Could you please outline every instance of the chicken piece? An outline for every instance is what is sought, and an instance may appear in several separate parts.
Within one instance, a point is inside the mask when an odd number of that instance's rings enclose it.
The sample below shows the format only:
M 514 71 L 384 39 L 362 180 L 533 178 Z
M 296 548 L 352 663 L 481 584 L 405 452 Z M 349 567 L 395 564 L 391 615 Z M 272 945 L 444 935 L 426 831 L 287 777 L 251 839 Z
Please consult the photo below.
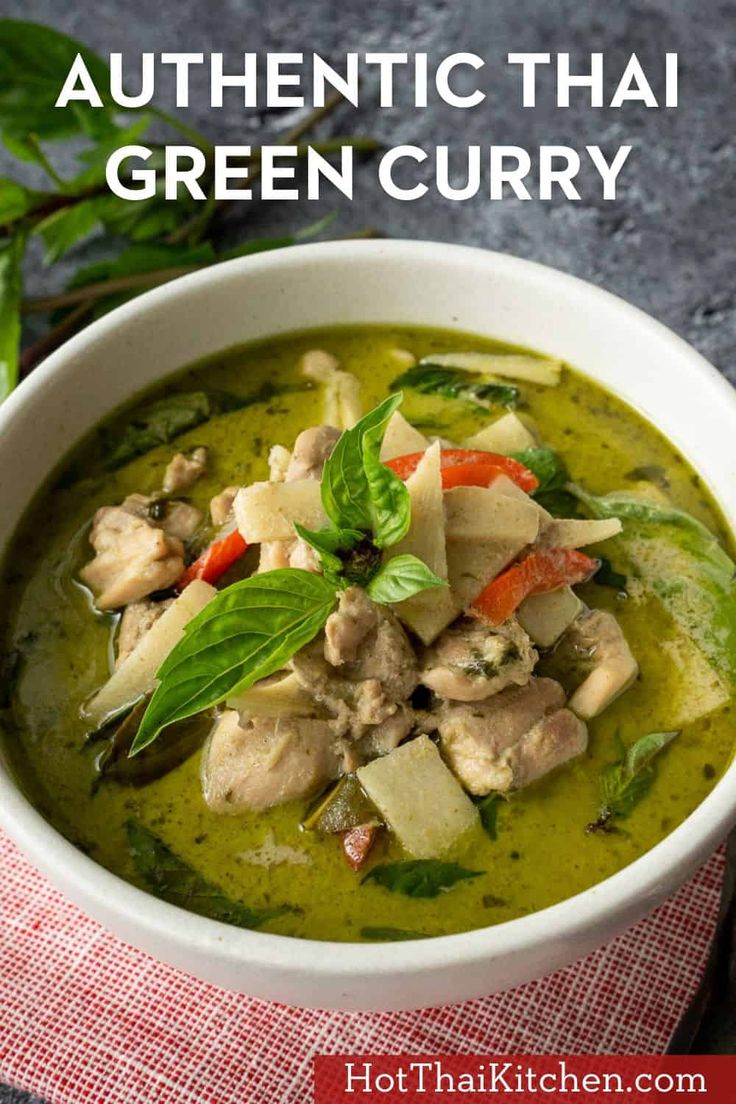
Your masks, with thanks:
M 587 721 L 598 715 L 633 683 L 637 677 L 639 669 L 616 618 L 609 612 L 601 610 L 586 610 L 573 623 L 562 638 L 554 659 L 585 676 L 569 700 L 570 708 Z
M 80 572 L 80 578 L 96 595 L 96 606 L 101 609 L 114 609 L 138 601 L 152 593 L 170 587 L 184 571 L 184 547 L 180 538 L 167 535 L 162 528 L 120 506 L 98 508 L 94 517 L 90 538 L 96 556 Z
M 420 678 L 422 683 L 442 698 L 463 701 L 478 701 L 498 692 L 510 685 L 523 685 L 527 683 L 538 657 L 526 633 L 513 617 L 497 628 L 492 628 L 481 621 L 467 618 L 460 620 L 443 632 L 434 645 L 426 650 L 423 657 Z
M 416 658 L 408 638 L 393 614 L 372 602 L 361 588 L 353 587 L 342 592 L 337 610 L 328 618 L 324 634 L 294 656 L 290 664 L 301 684 L 335 716 L 339 734 L 348 733 L 357 738 L 364 734 L 366 726 L 380 724 L 397 711 L 398 706 L 410 696 L 418 682 Z
M 401 703 L 394 713 L 380 724 L 366 728 L 363 737 L 355 742 L 345 741 L 343 749 L 343 773 L 354 773 L 356 769 L 375 758 L 387 754 L 396 748 L 413 730 L 415 723 L 415 715 L 410 706 Z
M 120 621 L 117 637 L 117 647 L 116 668 L 118 668 L 133 651 L 140 641 L 171 604 L 173 600 L 167 600 L 156 602 L 145 599 L 131 603 L 125 608 Z
M 332 451 L 341 432 L 328 424 L 306 429 L 297 437 L 292 454 L 276 445 L 269 455 L 271 482 L 291 482 L 320 479 L 325 461 Z M 267 541 L 261 543 L 261 552 L 258 571 L 262 572 L 281 567 L 293 567 L 319 573 L 320 567 L 318 556 L 312 548 L 299 537 L 292 540 Z
M 306 430 L 299 434 L 295 442 L 290 462 L 285 474 L 285 481 L 290 482 L 303 479 L 320 479 L 325 462 L 332 452 L 341 432 L 331 425 L 320 425 Z
M 568 709 L 564 708 L 565 694 L 559 683 L 547 678 L 532 678 L 524 687 L 512 686 L 483 701 L 472 704 L 444 703 L 434 718 L 445 760 L 466 789 L 477 796 L 494 791 L 506 792 L 526 785 L 583 751 L 587 745 L 587 727 Z
M 131 514 L 161 528 L 168 536 L 177 538 L 184 542 L 190 540 L 202 522 L 202 512 L 186 502 L 139 494 L 131 494 L 122 502 L 122 508 Z
M 223 525 L 232 517 L 234 500 L 240 488 L 236 486 L 229 486 L 211 499 L 209 508 L 213 525 L 220 527 Z
M 180 493 L 189 489 L 201 477 L 207 472 L 208 452 L 205 447 L 196 447 L 189 457 L 181 451 L 175 455 L 169 463 L 164 474 L 163 489 L 166 494 Z
M 203 795 L 208 806 L 217 813 L 236 814 L 249 810 L 260 811 L 292 800 L 311 797 L 340 775 L 340 760 L 332 730 L 326 721 L 301 718 L 254 718 L 241 728 L 237 711 L 229 710 L 223 714 L 210 735 L 203 762 Z

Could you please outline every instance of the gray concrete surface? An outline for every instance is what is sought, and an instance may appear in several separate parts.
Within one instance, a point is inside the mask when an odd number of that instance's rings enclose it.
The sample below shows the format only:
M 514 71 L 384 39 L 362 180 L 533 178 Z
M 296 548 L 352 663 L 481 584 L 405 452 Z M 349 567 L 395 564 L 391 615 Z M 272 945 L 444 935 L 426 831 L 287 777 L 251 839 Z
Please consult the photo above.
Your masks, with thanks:
M 732 91 L 736 50 L 736 4 L 728 0 L 621 0 L 615 5 L 586 0 L 428 0 L 420 4 L 398 0 L 284 0 L 270 4 L 257 0 L 158 0 L 71 2 L 62 7 L 54 0 L 3 0 L 3 14 L 46 22 L 80 38 L 104 54 L 115 48 L 133 56 L 143 50 L 225 50 L 234 61 L 239 50 L 316 50 L 336 64 L 347 49 L 428 50 L 434 58 L 458 49 L 474 50 L 487 58 L 487 104 L 469 113 L 435 103 L 420 112 L 400 102 L 394 109 L 378 111 L 370 94 L 359 111 L 345 106 L 327 125 L 323 134 L 368 133 L 392 145 L 409 142 L 428 147 L 447 142 L 457 157 L 469 142 L 526 145 L 599 143 L 608 152 L 626 141 L 635 147 L 622 175 L 623 186 L 615 204 L 601 201 L 590 177 L 584 177 L 582 202 L 489 202 L 485 197 L 453 205 L 433 194 L 411 204 L 389 200 L 380 190 L 371 167 L 359 174 L 354 204 L 332 198 L 319 204 L 248 205 L 230 217 L 229 236 L 266 233 L 304 225 L 330 209 L 340 213 L 335 234 L 346 234 L 371 224 L 390 236 L 422 237 L 489 247 L 538 260 L 588 279 L 630 300 L 681 334 L 736 382 L 736 262 L 733 245 L 736 222 L 734 183 L 736 113 Z M 660 74 L 665 50 L 681 53 L 680 106 L 676 111 L 649 110 L 636 104 L 624 110 L 592 109 L 578 96 L 567 111 L 555 109 L 548 94 L 534 111 L 521 109 L 517 78 L 503 65 L 507 52 L 517 50 L 569 51 L 581 67 L 592 50 L 603 50 L 611 88 L 632 50 L 652 74 Z M 217 141 L 258 142 L 282 132 L 295 121 L 293 115 L 244 113 L 232 98 L 221 112 L 210 111 L 204 94 L 185 116 Z M 733 1050 L 734 1032 L 724 1030 L 733 1001 L 722 992 L 726 1010 L 713 1013 L 716 1023 L 697 1043 L 701 1049 Z M 34 295 L 56 286 L 60 276 L 36 265 L 28 278 Z M 2 1104 L 29 1099 L 0 1090 Z M 168 87 L 159 101 L 167 107 Z

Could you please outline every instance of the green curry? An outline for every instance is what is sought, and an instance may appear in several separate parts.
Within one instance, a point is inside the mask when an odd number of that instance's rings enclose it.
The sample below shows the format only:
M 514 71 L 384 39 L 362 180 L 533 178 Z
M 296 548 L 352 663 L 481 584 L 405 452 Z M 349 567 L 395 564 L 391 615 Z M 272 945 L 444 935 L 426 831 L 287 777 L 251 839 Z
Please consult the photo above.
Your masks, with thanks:
M 406 375 L 414 363 L 457 350 L 529 356 L 499 343 L 434 330 L 361 327 L 297 334 L 229 352 L 185 371 L 115 416 L 83 442 L 33 503 L 9 551 L 2 581 L 3 723 L 5 751 L 22 787 L 47 819 L 87 854 L 122 877 L 198 911 L 246 923 L 252 909 L 267 932 L 345 941 L 445 934 L 491 925 L 542 909 L 596 884 L 647 851 L 687 817 L 709 792 L 731 759 L 733 741 L 730 698 L 733 640 L 692 637 L 685 620 L 699 612 L 673 577 L 669 522 L 653 541 L 627 539 L 627 529 L 589 554 L 606 562 L 577 592 L 589 607 L 614 613 L 640 669 L 636 683 L 589 723 L 587 750 L 522 790 L 473 800 L 482 814 L 440 859 L 466 872 L 429 897 L 401 890 L 370 871 L 411 859 L 392 832 L 379 833 L 365 867 L 356 875 L 333 837 L 303 827 L 314 797 L 224 817 L 202 799 L 201 749 L 190 747 L 149 780 L 135 776 L 135 759 L 128 760 L 130 775 L 100 772 L 111 733 L 92 738 L 80 708 L 110 676 L 119 612 L 97 610 L 78 573 L 90 556 L 89 527 L 94 511 L 134 493 L 154 493 L 174 452 L 207 446 L 209 469 L 185 494 L 202 512 L 224 487 L 268 479 L 268 452 L 275 442 L 290 447 L 299 432 L 324 420 L 324 386 L 299 373 L 300 357 L 313 347 L 327 348 L 360 381 L 364 411 L 383 400 L 398 377 L 404 376 L 402 415 L 422 433 L 459 443 L 513 408 L 567 469 L 548 493 L 548 509 L 562 495 L 567 516 L 590 515 L 590 502 L 573 499 L 570 483 L 596 497 L 613 491 L 643 493 L 664 515 L 673 507 L 690 515 L 728 545 L 729 537 L 708 493 L 675 448 L 631 409 L 585 377 L 565 366 L 558 385 L 445 377 L 426 386 Z M 645 769 L 647 784 L 613 815 L 601 816 L 601 785 L 624 752 L 646 734 L 679 732 Z M 539 673 L 566 679 L 559 650 L 540 649 Z M 721 555 L 698 526 L 684 555 Z M 254 570 L 252 550 L 217 585 L 232 582 Z M 159 399 L 168 408 L 164 426 L 144 413 Z M 709 617 L 733 596 L 708 594 L 704 598 Z M 212 533 L 198 534 L 188 551 L 191 560 Z

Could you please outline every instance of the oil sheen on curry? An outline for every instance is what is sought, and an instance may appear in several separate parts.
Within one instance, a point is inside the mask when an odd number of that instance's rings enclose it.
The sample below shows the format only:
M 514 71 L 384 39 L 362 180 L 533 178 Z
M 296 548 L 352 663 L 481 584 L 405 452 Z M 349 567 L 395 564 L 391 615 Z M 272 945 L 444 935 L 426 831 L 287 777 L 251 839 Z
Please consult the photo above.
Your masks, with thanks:
M 249 346 L 196 365 L 119 411 L 79 446 L 32 505 L 6 558 L 3 593 L 3 745 L 21 785 L 49 821 L 99 863 L 168 902 L 229 923 L 292 936 L 349 941 L 409 940 L 494 925 L 554 904 L 605 879 L 648 850 L 684 820 L 714 786 L 732 754 L 731 696 L 736 669 L 736 604 L 728 537 L 713 501 L 672 445 L 628 407 L 567 365 L 527 350 L 456 333 L 423 329 L 363 327 L 311 331 Z

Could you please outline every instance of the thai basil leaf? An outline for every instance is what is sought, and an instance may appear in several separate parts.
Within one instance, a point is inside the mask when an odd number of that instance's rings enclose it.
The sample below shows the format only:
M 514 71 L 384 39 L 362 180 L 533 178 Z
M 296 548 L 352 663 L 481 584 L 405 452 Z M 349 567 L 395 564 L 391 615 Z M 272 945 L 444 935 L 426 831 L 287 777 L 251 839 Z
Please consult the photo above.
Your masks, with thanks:
M 343 433 L 325 464 L 321 484 L 322 505 L 335 528 L 369 531 L 377 547 L 384 548 L 396 543 L 406 534 L 410 521 L 410 497 L 402 481 L 388 468 L 380 462 L 380 448 L 388 421 L 403 400 L 400 394 L 389 397 L 351 428 Z
M 344 556 L 339 555 L 351 551 L 357 544 L 365 539 L 365 534 L 359 530 L 347 529 L 325 529 L 318 531 L 310 530 L 299 523 L 294 522 L 294 528 L 300 538 L 317 551 L 323 571 L 325 576 L 337 579 L 342 576 L 344 565 Z
M 552 449 L 544 447 L 540 448 L 529 448 L 510 455 L 534 473 L 540 484 L 533 493 L 533 498 L 545 492 L 563 489 L 567 483 L 569 476 L 564 462 L 558 453 Z
M 367 593 L 374 601 L 383 604 L 391 604 L 400 602 L 420 592 L 430 588 L 446 586 L 447 582 L 439 578 L 415 555 L 405 554 L 390 558 L 367 585 Z
M 368 926 L 361 928 L 360 936 L 366 940 L 379 942 L 404 941 L 419 939 L 428 937 L 425 933 L 412 931 L 407 929 L 377 926 L 378 927 Z
M 26 21 L 2 19 L 0 23 L 0 129 L 21 138 L 31 133 L 47 139 L 53 139 L 83 134 L 96 137 L 109 133 L 114 126 L 114 116 L 120 110 L 109 95 L 109 71 L 102 59 L 84 45 L 49 27 Z M 96 108 L 82 101 L 73 101 L 65 108 L 54 107 L 59 93 L 77 54 L 81 55 L 103 102 L 103 107 Z
M 302 570 L 286 568 L 249 577 L 223 590 L 188 624 L 183 637 L 169 655 L 157 673 L 159 684 L 144 716 L 130 752 L 132 756 L 150 744 L 166 726 L 207 709 L 225 699 L 230 693 L 241 692 L 257 681 L 280 670 L 289 659 L 319 633 L 336 603 L 337 587 L 325 577 Z
M 658 504 L 631 492 L 615 492 L 601 497 L 590 494 L 578 486 L 569 485 L 591 517 L 619 517 L 625 522 L 624 529 L 617 539 L 647 591 L 661 601 L 674 620 L 704 655 L 716 671 L 736 684 L 736 565 L 713 534 L 694 517 L 673 507 Z
M 494 841 L 498 839 L 498 826 L 497 826 L 500 797 L 498 793 L 493 792 L 479 799 L 475 803 L 478 810 L 482 826 L 487 835 Z
M 4 400 L 16 386 L 18 379 L 20 331 L 21 333 L 20 312 L 22 293 L 22 280 L 21 267 L 25 246 L 25 237 L 19 233 L 0 245 L 0 403 Z
M 656 776 L 652 760 L 678 735 L 679 731 L 647 733 L 626 749 L 620 760 L 604 768 L 601 777 L 601 791 L 602 803 L 598 819 L 587 828 L 591 831 L 603 829 L 612 817 L 627 817 L 650 790 Z
M 391 390 L 395 390 L 403 387 L 421 394 L 438 395 L 445 398 L 466 400 L 486 410 L 499 405 L 509 408 L 516 407 L 519 396 L 519 390 L 515 385 L 496 382 L 473 381 L 466 372 L 449 368 L 435 366 L 427 362 L 409 369 L 391 382 Z
M 181 434 L 202 424 L 215 415 L 240 408 L 258 399 L 254 397 L 250 399 L 219 392 L 180 392 L 146 405 L 132 415 L 129 422 L 119 434 L 104 432 L 105 447 L 107 452 L 106 467 L 113 470 L 163 444 L 167 444 Z
M 449 889 L 460 881 L 473 879 L 482 875 L 486 871 L 471 871 L 454 862 L 445 862 L 431 859 L 381 864 L 374 867 L 362 878 L 362 885 L 371 880 L 393 892 L 416 898 L 432 898 Z
M 38 200 L 39 194 L 31 191 L 20 184 L 8 178 L 0 178 L 0 226 L 6 226 L 27 214 L 33 207 Z
M 205 917 L 248 929 L 258 928 L 266 922 L 294 910 L 288 905 L 267 909 L 254 909 L 230 898 L 177 855 L 157 836 L 134 820 L 127 820 L 126 827 L 129 849 L 137 871 L 147 887 L 157 897 Z
M 201 747 L 214 722 L 211 714 L 200 714 L 166 727 L 157 741 L 132 759 L 130 751 L 149 700 L 142 698 L 121 720 L 118 716 L 89 738 L 95 742 L 104 741 L 104 745 L 95 759 L 95 790 L 102 781 L 113 781 L 124 786 L 143 786 L 163 776 L 184 762 Z
M 44 218 L 34 229 L 42 238 L 46 247 L 44 261 L 47 266 L 57 261 L 76 245 L 89 237 L 100 225 L 101 201 L 99 196 L 78 202 L 73 205 L 61 208 Z

